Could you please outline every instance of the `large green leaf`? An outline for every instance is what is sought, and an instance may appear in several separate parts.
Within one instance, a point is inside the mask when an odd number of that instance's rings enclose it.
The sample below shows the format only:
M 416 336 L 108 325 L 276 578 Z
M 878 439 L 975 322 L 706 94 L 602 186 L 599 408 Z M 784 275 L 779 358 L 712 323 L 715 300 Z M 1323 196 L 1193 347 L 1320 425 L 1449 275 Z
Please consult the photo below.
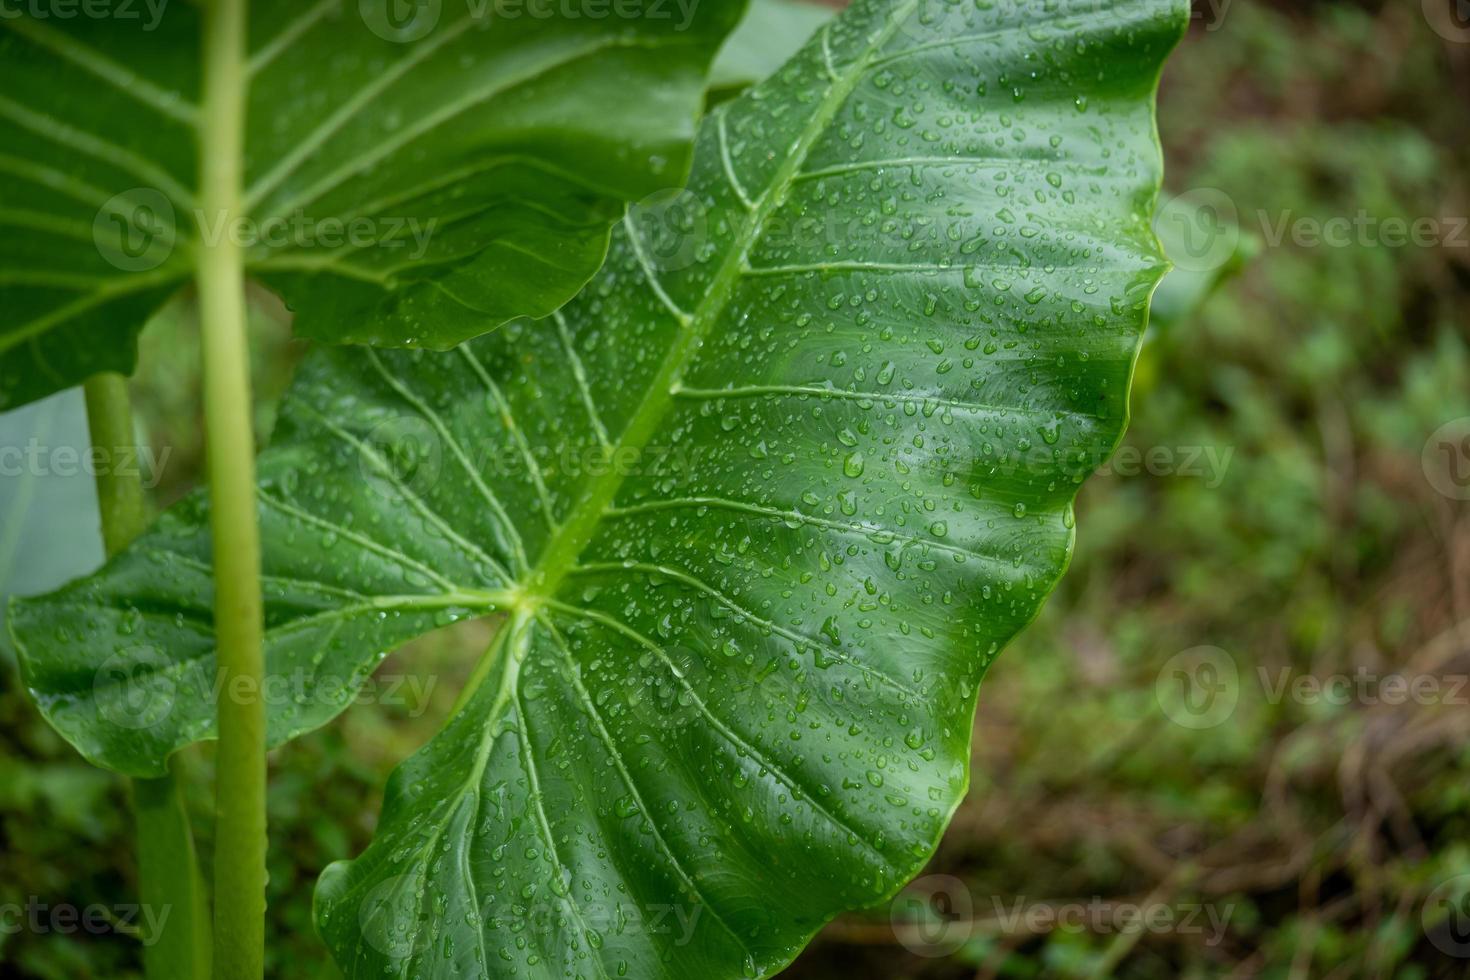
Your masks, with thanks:
M 1174 0 L 950 3 L 859 0 L 773 78 L 717 110 L 700 133 L 690 191 L 624 221 L 604 272 L 559 316 L 510 326 L 449 353 L 319 350 L 304 365 L 261 466 L 270 675 L 288 682 L 271 699 L 271 739 L 278 743 L 340 712 L 385 650 L 442 623 L 498 611 L 508 618 L 449 725 L 393 776 L 374 845 L 326 873 L 317 893 L 320 928 L 348 976 L 759 976 L 777 971 L 832 914 L 884 899 L 923 866 L 965 790 L 976 687 L 998 649 L 1036 614 L 1070 556 L 1076 487 L 1119 441 L 1149 295 L 1165 266 L 1149 224 L 1161 174 L 1152 103 L 1160 65 L 1187 20 Z M 98 575 L 11 610 L 28 681 L 53 723 L 91 759 L 130 773 L 157 772 L 169 750 L 212 733 L 213 660 L 205 503 L 196 497 Z
M 103 369 L 132 371 L 137 333 L 162 302 L 192 276 L 197 242 L 230 232 L 249 245 L 248 270 L 286 299 L 304 336 L 337 342 L 445 348 L 518 316 L 545 316 L 574 294 L 599 267 L 622 205 L 684 178 L 708 65 L 744 7 L 740 0 L 683 5 L 661 0 L 568 4 L 537 0 L 404 3 L 400 0 L 255 0 L 251 5 L 245 220 L 227 227 L 196 207 L 200 13 L 193 4 L 90 0 L 67 18 L 26 3 L 0 12 L 0 314 L 0 409 L 35 399 Z

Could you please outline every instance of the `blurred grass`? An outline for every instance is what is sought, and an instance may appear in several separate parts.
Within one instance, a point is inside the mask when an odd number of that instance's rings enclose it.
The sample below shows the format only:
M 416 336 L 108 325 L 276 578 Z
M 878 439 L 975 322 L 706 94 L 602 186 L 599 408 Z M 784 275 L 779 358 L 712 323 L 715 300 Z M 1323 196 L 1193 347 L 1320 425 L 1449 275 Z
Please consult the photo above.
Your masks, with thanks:
M 919 901 L 836 922 L 789 972 L 798 979 L 1132 977 L 1409 978 L 1466 976 L 1468 960 L 1449 959 L 1427 937 L 1420 909 L 1439 882 L 1470 871 L 1470 719 L 1465 705 L 1309 704 L 1270 696 L 1267 677 L 1406 672 L 1453 678 L 1470 672 L 1470 522 L 1466 508 L 1434 492 L 1419 462 L 1426 439 L 1442 422 L 1470 415 L 1470 247 L 1304 247 L 1263 234 L 1284 217 L 1450 217 L 1470 212 L 1465 124 L 1470 106 L 1470 44 L 1451 44 L 1429 30 L 1417 2 L 1231 3 L 1218 23 L 1206 7 L 1165 78 L 1160 117 L 1172 192 L 1220 191 L 1247 232 L 1265 239 L 1256 257 L 1196 313 L 1155 332 L 1140 363 L 1128 449 L 1176 464 L 1104 473 L 1089 483 L 1079 504 L 1076 563 L 1041 620 L 999 659 L 981 693 L 972 789 L 929 872 L 962 882 L 961 942 L 927 946 L 890 920 L 935 907 L 926 890 L 954 888 L 932 877 L 914 886 Z M 370 838 L 388 772 L 439 725 L 486 634 L 483 625 L 426 638 L 380 668 L 434 682 L 425 703 L 363 706 L 272 756 L 269 976 L 289 980 L 335 976 L 309 920 L 312 882 L 325 863 L 360 852 Z M 18 690 L 13 658 L 0 656 L 0 900 L 116 904 L 134 893 L 123 781 L 89 768 L 50 732 Z M 194 329 L 182 307 L 148 330 L 137 394 L 150 441 L 173 452 L 156 496 L 165 504 L 194 484 L 200 466 Z M 139 958 L 134 938 L 0 933 L 0 975 L 73 980 L 136 977 Z M 997 913 L 1097 900 L 1208 908 L 1228 921 L 1221 937 L 1185 930 L 1127 933 L 1101 928 L 1007 927 Z M 1161 672 L 1176 654 L 1202 646 L 1222 649 L 1238 669 L 1237 707 L 1220 725 L 1196 730 L 1173 723 L 1155 694 Z M 278 309 L 261 300 L 254 337 L 263 427 L 298 355 Z M 208 747 L 189 752 L 201 846 L 209 857 Z M 1198 451 L 1202 473 L 1178 471 Z
M 1303 247 L 1270 239 L 1282 219 L 1454 217 L 1467 214 L 1465 122 L 1470 103 L 1470 45 L 1449 45 L 1428 29 L 1417 4 L 1240 3 L 1211 31 L 1207 9 L 1165 75 L 1160 116 L 1171 193 L 1220 191 L 1244 230 L 1265 240 L 1251 264 L 1192 317 L 1155 333 L 1140 363 L 1127 448 L 1170 451 L 1176 461 L 1198 448 L 1229 464 L 1204 473 L 1104 474 L 1089 482 L 1079 503 L 1076 562 L 1040 622 L 1000 657 L 981 693 L 972 789 L 929 872 L 962 878 L 975 921 L 971 941 L 947 957 L 917 957 L 898 941 L 887 910 L 838 923 L 800 962 L 792 977 L 1464 977 L 1470 961 L 1448 957 L 1427 938 L 1420 911 L 1437 883 L 1470 871 L 1470 710 L 1459 704 L 1303 703 L 1270 697 L 1278 677 L 1403 673 L 1448 678 L 1446 693 L 1470 668 L 1470 527 L 1465 506 L 1441 497 L 1425 479 L 1420 459 L 1427 437 L 1443 423 L 1470 413 L 1470 237 L 1448 247 Z M 1029 932 L 988 921 L 1020 897 L 1027 906 L 1105 900 L 1166 905 L 1180 914 L 1199 904 L 1230 918 L 1223 938 L 1179 930 L 1126 936 L 1105 928 Z M 1226 721 L 1198 731 L 1173 723 L 1155 696 L 1161 671 L 1177 653 L 1205 645 L 1225 650 L 1238 669 L 1238 704 Z

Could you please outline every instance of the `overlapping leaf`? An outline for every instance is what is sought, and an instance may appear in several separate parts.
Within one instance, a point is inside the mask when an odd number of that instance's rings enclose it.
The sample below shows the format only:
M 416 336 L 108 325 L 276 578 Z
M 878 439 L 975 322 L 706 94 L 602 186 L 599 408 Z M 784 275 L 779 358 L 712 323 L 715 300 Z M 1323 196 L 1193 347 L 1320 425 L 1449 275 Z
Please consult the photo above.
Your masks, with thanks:
M 448 353 L 321 350 L 306 363 L 261 469 L 271 676 L 296 682 L 271 699 L 274 742 L 331 718 L 386 649 L 444 622 L 498 610 L 508 619 L 448 726 L 393 776 L 374 844 L 355 861 L 330 868 L 317 891 L 319 926 L 348 977 L 738 977 L 775 973 L 832 914 L 884 899 L 924 864 L 965 790 L 976 686 L 998 649 L 1034 616 L 1068 561 L 1075 488 L 1120 439 L 1149 294 L 1164 268 L 1149 222 L 1161 173 L 1151 105 L 1160 65 L 1186 21 L 1173 0 L 947 2 L 859 0 L 773 78 L 717 110 L 701 131 L 689 192 L 629 214 L 602 274 L 558 317 L 516 324 Z M 211 734 L 213 665 L 205 514 L 195 499 L 97 576 L 11 611 L 27 677 L 53 722 L 94 760 L 133 773 L 155 772 L 170 749 Z
M 233 223 L 197 211 L 200 15 L 196 5 L 92 0 L 71 17 L 49 16 L 22 4 L 0 16 L 0 394 L 0 409 L 35 399 L 101 370 L 132 370 L 137 333 L 160 304 L 192 276 L 197 243 L 230 235 L 247 246 L 250 271 L 286 298 L 304 335 L 328 341 L 445 348 L 518 316 L 545 316 L 574 294 L 602 264 L 609 230 L 624 204 L 683 178 L 709 63 L 744 6 L 739 0 L 679 6 L 662 0 L 576 5 L 465 0 L 404 5 L 397 0 L 254 0 L 251 9 L 245 216 Z

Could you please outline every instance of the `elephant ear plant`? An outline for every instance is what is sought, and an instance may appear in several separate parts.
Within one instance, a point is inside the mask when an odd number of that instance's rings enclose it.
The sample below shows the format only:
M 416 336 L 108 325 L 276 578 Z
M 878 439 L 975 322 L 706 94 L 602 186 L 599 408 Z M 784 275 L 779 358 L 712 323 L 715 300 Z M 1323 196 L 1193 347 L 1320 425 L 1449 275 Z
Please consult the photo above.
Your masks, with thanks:
M 317 926 L 347 977 L 764 977 L 781 970 L 831 916 L 888 899 L 926 863 L 965 790 L 976 688 L 998 650 L 1035 616 L 1071 554 L 1075 490 L 1119 442 L 1150 294 L 1166 267 L 1149 224 L 1162 173 L 1152 107 L 1161 64 L 1188 22 L 1183 0 L 856 0 L 769 79 L 713 110 L 698 131 L 689 186 L 628 210 L 601 271 L 568 305 L 439 352 L 319 347 L 303 364 L 249 492 L 260 523 L 265 686 L 297 695 L 267 700 L 270 745 L 312 731 L 346 708 L 385 652 L 449 622 L 492 615 L 502 622 L 442 731 L 393 775 L 372 846 L 324 872 L 316 893 Z M 211 492 L 190 496 L 93 576 L 9 610 L 26 680 L 50 722 L 93 762 L 142 779 L 165 776 L 170 754 L 195 741 L 231 734 L 220 680 L 230 675 L 218 482 L 241 474 L 213 467 Z M 311 335 L 446 344 L 497 325 L 504 303 L 458 301 L 529 286 L 498 256 L 462 282 L 436 262 L 370 294 L 337 278 L 301 280 L 318 300 L 292 300 Z M 221 794 L 236 760 L 221 747 Z M 291 300 L 297 270 L 272 282 Z
M 85 380 L 97 449 L 126 456 L 132 436 L 122 372 L 132 371 L 139 330 L 180 287 L 195 285 L 203 330 L 204 402 L 215 532 L 208 555 L 219 586 L 205 613 L 219 637 L 221 696 L 216 878 L 217 969 L 231 976 L 259 975 L 264 893 L 264 710 L 260 690 L 262 624 L 243 281 L 247 275 L 275 290 L 295 310 L 297 331 L 316 340 L 445 348 L 522 315 L 545 316 L 573 295 L 600 266 L 622 205 L 683 178 L 710 62 L 742 11 L 740 2 L 672 7 L 663 0 L 620 0 L 617 20 L 538 15 L 487 0 L 408 7 L 398 0 L 200 0 L 198 4 L 95 0 L 71 9 L 0 1 L 0 363 L 0 407 L 12 407 Z M 179 908 L 175 928 L 149 951 L 153 976 L 195 975 L 206 969 L 196 882 L 182 811 L 167 779 L 137 787 L 144 902 Z M 114 550 L 143 528 L 144 511 L 137 483 L 108 479 L 100 482 L 105 538 Z M 125 663 L 108 654 L 89 668 Z

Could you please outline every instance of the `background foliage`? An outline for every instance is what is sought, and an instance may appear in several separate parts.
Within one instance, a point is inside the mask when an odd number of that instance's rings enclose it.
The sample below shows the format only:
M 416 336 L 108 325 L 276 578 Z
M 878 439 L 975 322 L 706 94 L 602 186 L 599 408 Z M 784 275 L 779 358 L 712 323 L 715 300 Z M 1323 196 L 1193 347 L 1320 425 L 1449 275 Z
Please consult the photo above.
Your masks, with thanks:
M 1236 2 L 1199 7 L 1192 35 L 1166 72 L 1160 113 L 1171 191 L 1221 192 L 1259 253 L 1196 314 L 1155 332 L 1140 368 L 1129 448 L 1167 462 L 1133 471 L 1121 463 L 1089 483 L 1079 503 L 1077 561 L 1039 623 L 999 659 L 982 690 L 973 789 L 913 902 L 836 922 L 789 972 L 796 978 L 1140 977 L 1425 977 L 1465 975 L 1427 936 L 1420 910 L 1434 888 L 1470 869 L 1470 711 L 1457 704 L 1337 704 L 1271 696 L 1266 678 L 1415 672 L 1452 680 L 1470 671 L 1470 509 L 1434 491 L 1420 465 L 1426 438 L 1444 422 L 1470 415 L 1470 243 L 1391 247 L 1366 236 L 1343 248 L 1268 241 L 1281 218 L 1450 218 L 1470 212 L 1465 121 L 1470 104 L 1470 47 L 1430 31 L 1418 2 Z M 330 977 L 325 949 L 311 931 L 310 893 L 318 869 L 367 845 L 387 772 L 440 725 L 484 636 L 438 633 L 387 661 L 379 674 L 415 676 L 426 698 L 361 707 L 273 756 L 270 976 Z M 113 904 L 134 891 L 123 781 L 86 765 L 50 731 L 18 689 L 13 656 L 4 651 L 0 669 L 0 903 Z M 80 570 L 67 562 L 101 552 L 88 527 L 46 515 L 91 493 L 86 476 L 0 479 L 0 591 L 40 590 Z M 146 331 L 137 395 L 151 446 L 170 451 L 154 496 L 163 505 L 194 484 L 201 469 L 193 324 L 175 310 Z M 138 944 L 123 931 L 101 935 L 0 934 L 0 974 L 41 978 L 136 977 Z M 1229 919 L 1224 934 L 1008 927 L 998 917 L 1020 901 L 1033 910 L 1096 900 L 1208 908 Z M 1239 671 L 1234 712 L 1211 728 L 1189 729 L 1161 708 L 1155 687 L 1176 654 L 1205 645 L 1223 650 Z M 277 309 L 261 298 L 254 332 L 264 423 L 298 353 Z M 938 943 L 916 942 L 904 920 L 948 907 L 923 898 L 956 886 L 939 875 L 961 881 L 970 913 Z M 51 445 L 84 444 L 79 395 L 43 402 Z M 3 443 L 24 442 L 27 421 L 6 417 Z M 207 861 L 209 800 L 193 801 Z M 185 756 L 203 774 L 211 763 L 203 749 Z

